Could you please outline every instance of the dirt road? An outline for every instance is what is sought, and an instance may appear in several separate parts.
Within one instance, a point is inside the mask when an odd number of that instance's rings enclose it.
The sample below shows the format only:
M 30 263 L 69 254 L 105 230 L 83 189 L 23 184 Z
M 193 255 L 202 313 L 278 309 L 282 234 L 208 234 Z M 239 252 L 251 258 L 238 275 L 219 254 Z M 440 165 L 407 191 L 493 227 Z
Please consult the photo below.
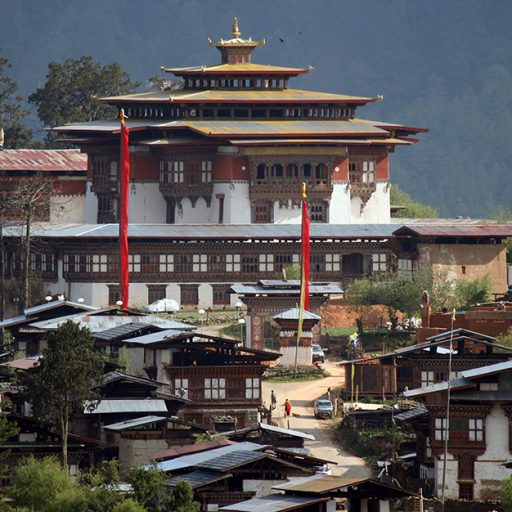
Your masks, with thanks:
M 315 441 L 306 441 L 304 446 L 310 450 L 311 455 L 337 462 L 337 465 L 332 465 L 332 474 L 354 477 L 371 477 L 370 469 L 366 467 L 363 459 L 352 456 L 336 446 L 331 436 L 332 420 L 320 420 L 315 418 L 313 412 L 313 403 L 316 398 L 326 394 L 329 387 L 335 388 L 340 386 L 344 378 L 343 368 L 333 363 L 327 362 L 322 366 L 330 373 L 330 377 L 314 381 L 302 382 L 272 383 L 263 381 L 263 399 L 266 404 L 270 404 L 271 390 L 275 391 L 277 399 L 277 408 L 274 412 L 273 418 L 280 426 L 297 430 L 314 435 Z M 292 402 L 292 416 L 288 419 L 284 418 L 284 402 L 287 397 Z

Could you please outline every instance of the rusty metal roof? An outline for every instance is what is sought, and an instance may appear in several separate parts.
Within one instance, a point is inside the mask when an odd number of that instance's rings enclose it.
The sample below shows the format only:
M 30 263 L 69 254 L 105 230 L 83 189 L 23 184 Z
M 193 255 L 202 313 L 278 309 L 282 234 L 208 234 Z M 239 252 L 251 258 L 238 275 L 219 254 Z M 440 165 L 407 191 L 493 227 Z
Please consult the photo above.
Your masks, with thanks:
M 44 150 L 22 149 L 6 149 L 0 152 L 0 171 L 22 171 L 45 172 L 58 171 L 62 172 L 85 173 L 87 170 L 87 155 L 82 153 L 78 150 L 73 149 L 61 150 Z
M 336 476 L 324 475 L 312 475 L 314 476 L 296 479 L 290 482 L 276 485 L 272 488 L 291 492 L 316 493 L 320 494 L 324 493 L 345 487 L 355 485 L 359 485 L 370 480 L 367 478 L 363 478 Z
M 439 237 L 507 237 L 512 236 L 512 224 L 495 224 L 491 223 L 478 225 L 466 224 L 459 224 L 454 223 L 450 224 L 406 224 L 400 228 L 395 232 L 395 236 L 400 237 L 404 236 Z
M 254 103 L 321 103 L 364 104 L 375 101 L 377 98 L 371 98 L 297 89 L 255 90 L 225 89 L 214 89 L 202 90 L 183 89 L 171 91 L 155 91 L 117 96 L 99 98 L 97 101 L 111 103 L 132 103 L 136 102 L 147 103 Z
M 227 63 L 223 64 L 218 64 L 177 68 L 160 67 L 162 71 L 174 74 L 178 76 L 189 75 L 196 75 L 199 73 L 207 75 L 214 74 L 255 74 L 259 75 L 266 74 L 274 74 L 295 76 L 309 72 L 312 68 L 295 68 L 279 66 L 251 63 L 238 63 L 234 64 Z

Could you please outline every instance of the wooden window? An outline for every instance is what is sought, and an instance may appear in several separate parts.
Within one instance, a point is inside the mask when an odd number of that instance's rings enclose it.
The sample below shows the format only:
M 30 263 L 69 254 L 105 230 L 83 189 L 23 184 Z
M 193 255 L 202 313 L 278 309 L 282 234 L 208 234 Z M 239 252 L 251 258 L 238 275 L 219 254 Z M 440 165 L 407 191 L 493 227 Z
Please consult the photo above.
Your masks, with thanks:
M 438 441 L 442 441 L 446 439 L 446 435 L 447 419 L 445 418 L 435 418 L 434 431 L 434 439 Z
M 210 160 L 203 160 L 201 163 L 201 179 L 203 183 L 207 182 L 211 182 L 212 178 L 212 161 Z
M 246 388 L 245 397 L 248 399 L 260 399 L 260 378 L 245 378 L 245 384 Z
M 351 183 L 366 184 L 375 183 L 375 173 L 376 163 L 374 158 L 370 157 L 355 157 L 350 159 L 349 164 L 349 179 Z
M 414 268 L 414 264 L 413 260 L 405 258 L 398 258 L 397 263 L 397 271 L 400 272 L 406 272 L 410 273 L 413 272 Z
M 283 165 L 281 164 L 273 164 L 271 167 L 271 176 L 274 178 L 282 178 L 283 176 Z
M 226 257 L 226 272 L 240 272 L 241 266 L 240 261 L 241 263 L 241 258 L 239 254 L 227 254 Z
M 194 254 L 193 257 L 193 272 L 207 272 L 207 255 L 205 254 Z
M 174 394 L 182 398 L 188 398 L 189 386 L 189 380 L 186 378 L 175 378 L 173 383 L 174 387 Z
M 218 222 L 219 224 L 223 224 L 224 212 L 224 195 L 218 195 L 219 205 L 219 211 Z
M 218 305 L 230 305 L 231 293 L 230 287 L 224 284 L 219 285 L 212 285 L 213 299 L 213 304 Z
M 128 257 L 128 271 L 131 273 L 140 273 L 141 271 L 141 256 L 137 254 L 129 254 Z
M 323 201 L 322 203 L 310 203 L 309 209 L 311 222 L 316 223 L 323 223 L 327 222 L 327 209 L 326 205 Z
M 498 382 L 480 382 L 479 385 L 479 390 L 482 391 L 498 391 L 499 389 Z
M 208 257 L 208 267 L 211 273 L 222 273 L 226 271 L 226 260 L 225 255 L 221 255 L 209 254 Z
M 375 253 L 377 254 L 372 254 L 372 272 L 386 272 L 387 268 L 387 254 L 385 253 Z
M 468 421 L 468 440 L 473 441 L 480 442 L 484 440 L 484 426 L 483 419 L 479 418 L 470 418 Z
M 108 268 L 107 261 L 108 263 L 108 259 L 106 254 L 93 254 L 91 258 L 91 271 L 95 273 L 102 273 L 107 272 Z
M 172 162 L 172 182 L 177 183 L 183 183 L 184 181 L 184 162 L 182 161 L 176 161 Z
M 148 304 L 150 304 L 158 300 L 167 298 L 166 297 L 166 285 L 147 285 L 148 291 Z
M 294 179 L 299 177 L 299 166 L 296 164 L 291 163 L 286 165 L 286 170 L 285 177 L 290 179 Z
M 325 255 L 323 254 L 312 254 L 310 258 L 310 267 L 312 272 L 315 273 L 324 272 L 326 267 L 325 260 Z
M 317 163 L 315 167 L 315 176 L 316 180 L 318 180 L 322 181 L 327 179 L 328 177 L 328 166 L 324 163 Z
M 115 305 L 117 301 L 121 300 L 121 295 L 120 286 L 118 285 L 108 285 L 108 299 L 109 305 Z
M 283 267 L 287 266 L 292 264 L 292 255 L 288 254 L 277 254 L 274 258 L 274 270 L 277 272 L 282 272 Z
M 340 254 L 326 254 L 325 257 L 325 270 L 329 272 L 339 272 L 341 268 L 341 263 L 340 265 L 341 258 Z
M 459 499 L 468 500 L 473 501 L 474 497 L 473 491 L 474 487 L 474 485 L 470 483 L 460 483 L 459 486 Z
M 172 254 L 160 254 L 159 257 L 159 272 L 162 273 L 169 273 L 174 272 L 174 255 Z
M 258 257 L 255 255 L 242 255 L 241 260 L 241 271 L 247 273 L 254 273 L 258 272 Z
M 421 386 L 427 386 L 429 385 L 434 384 L 434 372 L 432 371 L 422 371 L 421 374 Z
M 199 301 L 198 298 L 198 285 L 180 285 L 180 299 L 182 305 L 197 305 Z
M 259 257 L 259 271 L 262 272 L 273 272 L 274 270 L 274 255 L 272 254 L 260 254 Z
M 253 212 L 253 223 L 271 223 L 271 207 L 270 203 L 259 203 L 254 205 Z
M 98 194 L 98 210 L 97 215 L 98 223 L 107 223 L 116 222 L 118 219 L 118 199 L 114 196 L 102 194 Z
M 224 399 L 226 398 L 225 379 L 223 378 L 204 378 L 204 398 L 213 400 Z
M 257 165 L 256 170 L 256 179 L 259 180 L 264 180 L 266 175 L 266 164 L 261 163 Z
M 193 270 L 192 254 L 178 254 L 174 256 L 175 264 L 175 271 L 179 273 L 191 273 Z

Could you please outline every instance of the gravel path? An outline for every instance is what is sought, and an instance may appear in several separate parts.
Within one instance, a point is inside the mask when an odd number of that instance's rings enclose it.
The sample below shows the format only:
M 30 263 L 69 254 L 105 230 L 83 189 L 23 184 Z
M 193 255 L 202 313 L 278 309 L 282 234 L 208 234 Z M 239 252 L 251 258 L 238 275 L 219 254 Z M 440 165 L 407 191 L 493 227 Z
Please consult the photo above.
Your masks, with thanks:
M 371 471 L 365 464 L 363 459 L 350 455 L 336 445 L 331 436 L 331 428 L 334 420 L 320 420 L 315 418 L 313 412 L 313 403 L 316 398 L 326 394 L 329 387 L 333 388 L 340 387 L 344 379 L 344 372 L 341 366 L 327 361 L 322 367 L 330 373 L 329 377 L 315 381 L 299 382 L 274 383 L 264 381 L 262 386 L 263 390 L 263 399 L 266 405 L 270 404 L 271 389 L 275 391 L 277 399 L 277 408 L 274 412 L 273 418 L 280 426 L 297 430 L 314 435 L 315 441 L 305 441 L 305 447 L 310 450 L 311 455 L 338 463 L 332 466 L 332 475 L 339 475 L 364 478 L 371 477 Z M 284 401 L 287 397 L 292 402 L 292 416 L 288 419 L 284 418 Z

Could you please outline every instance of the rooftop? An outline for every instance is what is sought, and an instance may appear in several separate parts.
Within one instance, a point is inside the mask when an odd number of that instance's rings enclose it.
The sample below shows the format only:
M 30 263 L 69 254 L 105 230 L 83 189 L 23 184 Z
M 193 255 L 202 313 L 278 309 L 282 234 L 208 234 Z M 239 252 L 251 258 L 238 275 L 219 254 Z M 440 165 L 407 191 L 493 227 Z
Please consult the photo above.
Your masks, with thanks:
M 87 170 L 87 155 L 75 149 L 57 150 L 14 149 L 6 149 L 0 152 L 0 171 L 21 171 L 44 172 L 60 172 L 85 174 Z

